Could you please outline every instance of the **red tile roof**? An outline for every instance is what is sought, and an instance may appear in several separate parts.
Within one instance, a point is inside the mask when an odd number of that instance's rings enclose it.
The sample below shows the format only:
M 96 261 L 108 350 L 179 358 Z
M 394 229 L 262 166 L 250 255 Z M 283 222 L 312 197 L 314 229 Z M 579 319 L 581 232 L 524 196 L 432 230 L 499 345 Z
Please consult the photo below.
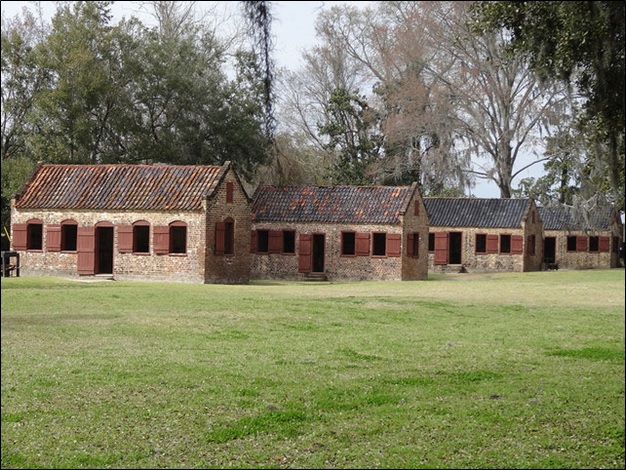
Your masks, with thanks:
M 202 202 L 216 187 L 230 165 L 229 161 L 222 166 L 131 165 L 127 164 L 85 165 L 44 164 L 39 166 L 31 178 L 16 197 L 16 208 L 47 209 L 122 210 L 197 210 L 202 208 Z
M 258 189 L 254 196 L 252 206 L 254 222 L 272 221 L 293 222 L 369 223 L 391 224 L 399 222 L 399 216 L 405 212 L 416 189 L 416 184 L 412 186 L 265 186 Z

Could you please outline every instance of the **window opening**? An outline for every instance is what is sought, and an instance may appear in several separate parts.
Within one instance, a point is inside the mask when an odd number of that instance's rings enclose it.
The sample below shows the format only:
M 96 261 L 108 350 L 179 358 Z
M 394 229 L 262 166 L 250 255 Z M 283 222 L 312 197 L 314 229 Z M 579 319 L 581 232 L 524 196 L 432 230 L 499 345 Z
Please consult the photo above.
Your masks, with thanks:
M 269 253 L 269 230 L 257 230 L 257 253 Z
M 77 251 L 77 237 L 78 225 L 75 223 L 63 223 L 61 226 L 61 251 Z
M 283 253 L 291 254 L 295 254 L 295 231 L 291 230 L 283 231 Z
M 140 224 L 142 225 L 133 225 L 133 253 L 149 253 L 149 245 L 150 229 L 149 225 Z
M 575 236 L 568 236 L 567 239 L 567 251 L 576 251 L 577 247 L 577 237 Z
M 500 238 L 500 253 L 510 253 L 511 251 L 511 235 L 501 235 Z
M 386 256 L 386 233 L 373 233 L 373 241 L 372 256 Z
M 186 249 L 187 227 L 183 225 L 170 225 L 170 249 L 170 253 L 177 254 L 182 254 L 186 253 Z
M 27 250 L 42 250 L 43 238 L 43 223 L 39 222 L 29 222 L 27 226 Z
M 341 250 L 341 254 L 347 256 L 356 254 L 356 232 L 342 232 Z
M 429 233 L 428 238 L 428 251 L 430 252 L 434 252 L 435 250 L 435 234 L 433 233 Z
M 599 237 L 597 236 L 590 236 L 589 239 L 589 251 L 592 252 L 598 252 L 599 250 Z
M 478 253 L 486 253 L 486 248 L 487 238 L 486 234 L 478 234 L 476 235 L 476 239 L 475 252 Z

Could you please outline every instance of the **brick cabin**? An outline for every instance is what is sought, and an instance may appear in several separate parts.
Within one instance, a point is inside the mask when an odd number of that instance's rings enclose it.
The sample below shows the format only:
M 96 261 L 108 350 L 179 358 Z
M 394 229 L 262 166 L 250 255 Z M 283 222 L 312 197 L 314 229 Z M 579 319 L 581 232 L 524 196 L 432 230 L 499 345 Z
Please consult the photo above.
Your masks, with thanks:
M 544 262 L 549 266 L 553 266 L 562 269 L 605 269 L 621 267 L 619 248 L 623 242 L 623 224 L 618 210 L 613 208 L 599 208 L 591 212 L 586 218 L 581 215 L 575 216 L 571 208 L 564 206 L 539 207 L 539 213 L 544 223 Z
M 220 166 L 121 165 L 75 165 L 43 164 L 38 166 L 29 180 L 11 202 L 12 249 L 20 254 L 21 274 L 28 275 L 94 276 L 103 275 L 117 279 L 144 279 L 199 283 L 246 283 L 250 278 L 250 200 L 230 162 Z
M 252 203 L 252 234 L 251 238 L 252 268 L 251 277 L 257 279 L 280 279 L 303 280 L 308 278 L 336 280 L 421 280 L 427 278 L 427 246 L 428 218 L 417 184 L 408 186 L 262 186 L 255 191 Z
M 430 197 L 424 199 L 429 218 L 430 229 L 428 246 L 429 254 L 429 270 L 436 273 L 455 272 L 517 272 L 536 271 L 541 269 L 543 225 L 534 200 L 527 198 L 510 199 L 472 198 L 442 198 Z

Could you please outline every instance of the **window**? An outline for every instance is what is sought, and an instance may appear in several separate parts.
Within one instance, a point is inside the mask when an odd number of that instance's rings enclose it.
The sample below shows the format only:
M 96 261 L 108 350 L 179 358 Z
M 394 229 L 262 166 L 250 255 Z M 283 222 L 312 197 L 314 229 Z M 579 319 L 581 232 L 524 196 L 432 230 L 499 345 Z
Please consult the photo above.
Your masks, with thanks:
M 234 255 L 234 221 L 231 217 L 224 219 L 224 222 L 217 222 L 215 226 L 215 247 L 214 252 L 216 256 L 230 255 Z
M 234 255 L 234 222 L 231 218 L 225 220 L 224 227 L 224 255 Z
M 589 252 L 598 252 L 599 250 L 599 237 L 597 236 L 590 236 L 589 239 Z
M 535 255 L 536 251 L 536 238 L 534 234 L 532 234 L 527 236 L 527 254 L 533 256 Z
M 226 185 L 226 203 L 232 203 L 233 201 L 233 195 L 234 187 L 233 182 L 227 182 Z
M 295 254 L 295 231 L 291 230 L 284 230 L 283 233 L 283 248 L 282 252 L 286 254 Z
M 428 238 L 428 251 L 430 252 L 434 252 L 435 250 L 435 234 L 433 233 L 429 233 Z
M 511 253 L 511 235 L 506 235 L 502 234 L 501 236 L 500 234 L 500 253 Z
M 567 239 L 567 251 L 576 251 L 577 247 L 576 236 L 568 236 Z
M 415 258 L 419 257 L 419 246 L 420 236 L 418 232 L 414 233 L 409 233 L 407 241 L 407 255 L 411 257 L 415 257 Z
M 386 256 L 386 233 L 374 233 L 373 237 L 372 256 Z
M 257 230 L 257 253 L 269 253 L 269 230 Z
M 140 221 L 133 224 L 133 253 L 142 253 L 147 254 L 150 250 L 150 227 L 148 223 L 144 221 Z
M 342 237 L 341 242 L 341 255 L 348 256 L 352 256 L 356 254 L 356 232 L 342 232 L 341 237 Z
M 487 235 L 485 234 L 476 234 L 475 251 L 478 254 L 483 254 L 487 252 Z
M 43 222 L 37 219 L 33 219 L 27 223 L 27 250 L 42 250 L 43 242 Z
M 169 227 L 169 253 L 174 254 L 185 254 L 187 245 L 187 226 L 182 222 L 172 222 Z
M 61 245 L 60 247 L 61 251 L 77 251 L 77 234 L 78 226 L 75 221 L 64 221 L 61 225 Z

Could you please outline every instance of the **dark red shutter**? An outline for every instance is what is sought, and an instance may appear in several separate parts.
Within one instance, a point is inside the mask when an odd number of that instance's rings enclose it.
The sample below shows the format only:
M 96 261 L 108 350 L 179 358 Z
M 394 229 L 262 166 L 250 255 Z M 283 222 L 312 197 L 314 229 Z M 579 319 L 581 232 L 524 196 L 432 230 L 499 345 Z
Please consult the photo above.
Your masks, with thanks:
M 27 250 L 27 224 L 14 224 L 12 228 L 12 237 L 11 241 L 13 250 Z
M 311 271 L 311 255 L 312 235 L 308 234 L 300 234 L 299 243 L 299 272 L 307 273 Z
M 154 226 L 153 235 L 154 239 L 153 242 L 153 246 L 155 254 L 169 254 L 169 226 Z
M 217 222 L 215 228 L 215 255 L 219 256 L 224 255 L 225 239 L 225 222 Z
M 49 224 L 47 226 L 46 243 L 47 251 L 52 252 L 59 252 L 61 249 L 61 224 Z
M 280 253 L 282 250 L 282 231 L 275 231 L 271 230 L 269 233 L 269 253 Z
M 250 253 L 256 253 L 257 251 L 257 231 L 253 230 L 252 232 L 251 230 L 250 247 Z
M 393 257 L 397 257 L 401 256 L 401 234 L 387 234 L 386 239 L 386 248 L 387 256 Z
M 414 250 L 414 245 L 415 233 L 411 233 L 407 234 L 407 256 L 413 256 L 415 255 Z
M 498 253 L 498 243 L 499 239 L 498 235 L 487 235 L 486 238 L 486 253 L 490 254 L 497 253 Z
M 587 237 L 583 236 L 580 236 L 576 237 L 576 251 L 579 252 L 586 252 L 587 250 Z
M 78 227 L 77 232 L 77 270 L 79 275 L 91 275 L 95 274 L 95 227 L 92 226 L 88 227 Z
M 356 256 L 368 256 L 370 252 L 370 233 L 356 233 Z
M 511 253 L 515 254 L 519 254 L 523 253 L 523 236 L 519 235 L 512 235 L 511 238 Z
M 420 202 L 419 200 L 415 200 L 414 203 L 414 214 L 415 216 L 419 216 L 420 210 Z
M 131 253 L 133 250 L 133 225 L 123 225 L 118 227 L 118 249 L 119 253 Z
M 435 237 L 434 265 L 448 265 L 448 244 L 449 234 L 446 232 L 435 232 Z
M 601 236 L 603 237 L 599 237 L 599 251 L 602 252 L 609 252 L 610 250 L 610 237 L 605 237 Z
M 232 203 L 233 201 L 233 191 L 234 187 L 233 182 L 227 182 L 226 185 L 226 203 Z

